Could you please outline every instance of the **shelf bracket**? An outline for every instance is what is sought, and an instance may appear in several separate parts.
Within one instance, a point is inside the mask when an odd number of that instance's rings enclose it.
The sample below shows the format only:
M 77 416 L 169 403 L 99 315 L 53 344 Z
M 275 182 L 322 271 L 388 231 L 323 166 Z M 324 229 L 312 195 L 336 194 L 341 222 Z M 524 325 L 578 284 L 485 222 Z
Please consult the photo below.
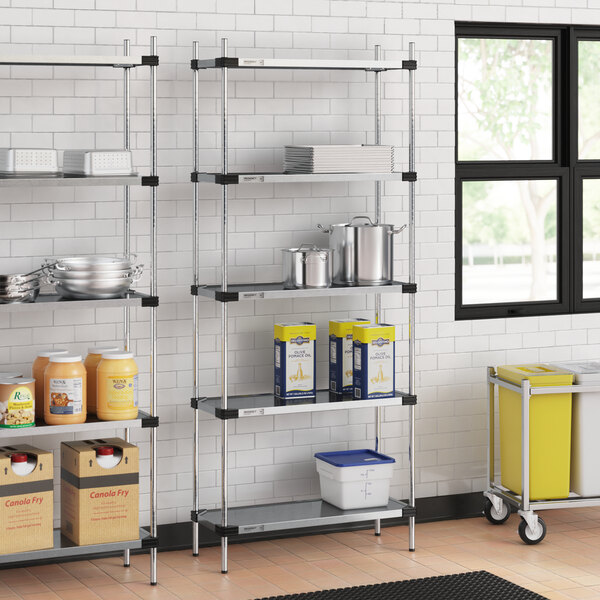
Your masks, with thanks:
M 149 296 L 147 297 L 143 297 L 141 300 L 141 306 L 144 307 L 158 307 L 159 305 L 159 297 L 157 296 Z
M 402 63 L 402 68 L 405 70 L 416 70 L 417 68 L 417 61 L 415 60 L 403 60 Z
M 207 400 L 207 397 L 192 397 L 190 400 L 190 404 L 193 409 L 198 409 L 201 403 L 202 403 Z
M 414 294 L 417 293 L 417 284 L 415 283 L 403 283 L 402 286 L 402 293 Z
M 215 410 L 215 417 L 222 420 L 234 419 L 239 417 L 239 409 L 223 409 L 218 406 Z
M 159 64 L 159 57 L 156 55 L 144 55 L 140 58 L 142 58 L 142 65 L 153 66 L 158 66 Z
M 158 548 L 159 544 L 159 541 L 157 537 L 147 537 L 142 540 L 141 544 L 142 548 L 146 549 L 149 548 Z
M 403 512 L 403 517 L 416 517 L 417 511 L 416 512 L 416 507 L 408 506 L 407 507 L 403 509 L 402 514 Z
M 204 515 L 207 511 L 207 509 L 203 509 L 201 510 L 197 510 L 199 511 L 193 510 L 191 512 L 191 521 L 197 523 L 201 521 L 200 517 Z
M 157 416 L 148 416 L 141 419 L 141 424 L 142 428 L 155 428 L 159 427 L 159 417 Z
M 410 394 L 403 392 L 398 392 L 398 393 L 402 399 L 402 404 L 403 406 L 407 406 L 416 405 L 417 403 L 417 395 L 415 394 Z
M 220 525 L 215 525 L 215 533 L 222 537 L 229 537 L 234 536 L 239 534 L 239 526 L 228 526 L 224 527 Z
M 402 181 L 414 182 L 417 181 L 417 173 L 413 171 L 409 171 L 407 172 L 403 172 L 402 175 Z
M 142 176 L 141 181 L 141 186 L 155 187 L 159 186 L 159 177 L 157 176 Z
M 224 302 L 239 301 L 239 292 L 224 292 L 221 290 L 215 290 L 215 300 L 220 302 Z

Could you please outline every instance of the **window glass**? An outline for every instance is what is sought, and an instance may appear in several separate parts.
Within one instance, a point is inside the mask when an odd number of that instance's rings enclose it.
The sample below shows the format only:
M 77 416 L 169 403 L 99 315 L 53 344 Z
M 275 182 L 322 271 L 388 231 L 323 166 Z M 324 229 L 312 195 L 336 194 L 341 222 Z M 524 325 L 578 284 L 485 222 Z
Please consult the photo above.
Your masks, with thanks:
M 458 96 L 457 100 L 458 122 L 458 161 L 553 160 L 552 92 L 553 66 L 553 40 L 536 39 L 458 38 Z
M 557 180 L 526 180 L 462 181 L 462 263 L 462 305 L 557 300 Z
M 600 41 L 579 41 L 578 46 L 578 146 L 580 159 L 600 159 L 600 113 L 598 106 L 600 95 Z
M 583 298 L 587 299 L 594 298 L 600 298 L 600 180 L 585 178 L 583 182 Z

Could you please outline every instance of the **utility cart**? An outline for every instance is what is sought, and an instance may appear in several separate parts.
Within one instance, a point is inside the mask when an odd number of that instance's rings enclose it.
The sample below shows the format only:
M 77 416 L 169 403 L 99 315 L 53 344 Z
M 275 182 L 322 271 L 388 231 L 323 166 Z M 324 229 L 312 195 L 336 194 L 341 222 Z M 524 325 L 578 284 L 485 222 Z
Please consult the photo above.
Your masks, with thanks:
M 530 405 L 532 396 L 558 394 L 570 394 L 586 392 L 600 392 L 600 385 L 589 384 L 532 386 L 529 380 L 523 379 L 519 385 L 500 378 L 494 367 L 488 367 L 487 378 L 488 394 L 488 488 L 484 493 L 484 516 L 493 524 L 499 525 L 505 523 L 510 516 L 512 507 L 516 508 L 521 520 L 518 529 L 519 536 L 527 544 L 536 544 L 542 541 L 546 534 L 546 523 L 535 511 L 553 509 L 579 507 L 600 506 L 600 496 L 586 497 L 571 493 L 567 497 L 558 499 L 531 500 L 530 473 L 531 469 L 530 458 Z M 496 387 L 517 393 L 521 398 L 521 494 L 511 491 L 497 481 L 495 474 L 495 407 Z

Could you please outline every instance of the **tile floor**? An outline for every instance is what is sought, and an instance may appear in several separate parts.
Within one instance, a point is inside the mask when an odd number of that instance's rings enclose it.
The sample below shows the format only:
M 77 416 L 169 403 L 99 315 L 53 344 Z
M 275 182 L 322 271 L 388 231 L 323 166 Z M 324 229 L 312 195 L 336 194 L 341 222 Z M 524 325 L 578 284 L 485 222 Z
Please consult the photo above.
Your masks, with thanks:
M 234 545 L 230 546 L 230 572 L 225 576 L 220 573 L 219 548 L 202 549 L 199 557 L 194 558 L 189 551 L 159 553 L 159 585 L 153 588 L 147 584 L 148 561 L 145 555 L 132 556 L 132 568 L 123 569 L 119 558 L 112 558 L 33 567 L 25 569 L 0 570 L 0 600 L 137 600 L 141 599 L 182 600 L 249 600 L 266 596 L 462 572 L 484 569 L 554 600 L 563 599 L 600 598 L 600 509 L 580 509 L 548 511 L 543 515 L 548 526 L 547 538 L 538 546 L 525 546 L 516 534 L 519 518 L 515 514 L 503 526 L 492 526 L 483 518 L 423 524 L 417 526 L 417 552 L 407 552 L 407 527 L 384 528 L 382 536 L 377 538 L 367 531 L 312 536 Z

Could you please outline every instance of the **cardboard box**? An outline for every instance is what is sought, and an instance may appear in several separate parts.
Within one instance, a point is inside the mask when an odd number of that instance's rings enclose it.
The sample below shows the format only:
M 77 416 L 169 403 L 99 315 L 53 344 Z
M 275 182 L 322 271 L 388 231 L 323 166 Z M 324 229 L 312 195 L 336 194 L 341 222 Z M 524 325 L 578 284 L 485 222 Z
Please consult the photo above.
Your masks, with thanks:
M 118 438 L 101 439 L 66 442 L 61 442 L 61 528 L 63 535 L 78 545 L 98 544 L 139 539 L 139 455 L 137 447 Z M 96 450 L 97 446 L 112 446 L 122 453 L 120 462 L 111 469 L 102 468 L 96 461 Z
M 329 320 L 329 390 L 335 394 L 351 393 L 353 385 L 353 343 L 352 330 L 354 325 L 365 324 L 369 324 L 369 319 L 338 319 L 340 320 Z
M 28 445 L 0 446 L 0 554 L 14 553 L 53 548 L 53 457 L 52 453 Z M 36 458 L 36 465 L 32 472 L 26 475 L 18 475 L 12 469 L 10 456 L 15 453 L 25 453 Z
M 355 399 L 366 399 L 392 397 L 395 395 L 395 326 L 385 324 L 368 324 L 366 325 L 354 325 L 353 330 L 353 343 L 354 347 L 353 360 L 353 395 Z
M 308 322 L 300 322 L 296 323 L 289 323 L 275 324 L 274 329 L 274 396 L 284 399 L 303 398 L 312 398 L 316 396 L 316 325 Z

